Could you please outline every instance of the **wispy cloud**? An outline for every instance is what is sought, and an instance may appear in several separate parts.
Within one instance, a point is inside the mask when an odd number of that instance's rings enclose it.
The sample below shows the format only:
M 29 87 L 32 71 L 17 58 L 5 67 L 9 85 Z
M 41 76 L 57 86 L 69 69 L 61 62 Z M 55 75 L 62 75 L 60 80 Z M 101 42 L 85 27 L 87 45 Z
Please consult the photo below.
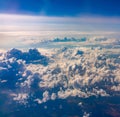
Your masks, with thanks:
M 93 17 L 89 16 L 67 17 L 56 17 L 40 16 L 36 16 L 18 15 L 0 14 L 0 31 L 7 30 L 13 31 L 14 30 L 83 30 L 105 30 L 107 26 L 107 29 L 110 29 L 111 25 L 113 27 L 112 30 L 116 30 L 118 27 L 119 29 L 118 24 L 120 24 L 120 18 L 118 17 Z

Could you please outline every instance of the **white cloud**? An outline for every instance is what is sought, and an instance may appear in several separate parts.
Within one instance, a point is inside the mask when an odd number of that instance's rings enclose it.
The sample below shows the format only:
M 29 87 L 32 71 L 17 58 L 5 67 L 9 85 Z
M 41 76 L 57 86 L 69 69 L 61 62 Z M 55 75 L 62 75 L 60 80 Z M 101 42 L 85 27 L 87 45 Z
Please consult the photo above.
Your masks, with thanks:
M 18 94 L 14 94 L 13 96 L 13 100 L 19 102 L 17 103 L 25 104 L 28 102 L 26 100 L 28 99 L 29 95 L 25 93 L 20 93 Z
M 44 97 L 42 99 L 38 99 L 38 98 L 33 101 L 35 101 L 39 104 L 47 102 L 49 99 L 50 101 L 50 96 L 48 91 L 45 91 L 45 93 L 44 91 L 42 96 Z M 51 97 L 51 99 L 52 99 L 52 98 Z
M 43 94 L 43 98 L 42 101 L 45 102 L 49 100 L 50 99 L 49 94 L 48 90 L 47 92 L 46 90 Z
M 120 84 L 117 86 L 113 86 L 110 88 L 114 91 L 116 91 L 120 92 Z
M 114 32 L 117 30 L 119 33 L 118 26 L 116 26 L 116 24 L 120 25 L 120 18 L 115 18 L 93 17 L 88 17 L 84 16 L 78 17 L 72 18 L 74 17 L 54 17 L 40 16 L 36 16 L 18 15 L 0 14 L 0 22 L 3 22 L 1 23 L 0 24 L 0 31 L 22 31 L 42 31 L 40 30 L 45 31 L 51 30 L 58 31 L 79 31 L 89 31 L 90 33 L 90 29 L 92 31 L 98 32 L 95 30 L 101 31 L 106 30 L 106 28 L 111 31 Z M 110 27 L 114 26 L 114 29 Z M 94 24 L 94 28 L 93 26 Z M 10 20 L 7 20 L 8 19 Z M 107 25 L 104 25 L 105 24 Z
M 52 93 L 51 98 L 51 100 L 55 100 L 57 96 L 56 95 L 55 93 Z
M 56 63 L 51 64 L 43 73 L 43 76 L 41 73 L 42 78 L 39 84 L 40 88 L 45 88 L 53 90 L 54 89 L 58 88 L 61 90 L 56 91 L 58 97 L 56 98 L 60 98 L 64 99 L 71 96 L 76 97 L 76 96 L 84 98 L 91 96 L 108 96 L 110 95 L 108 90 L 107 87 L 108 86 L 112 87 L 114 84 L 115 78 L 117 81 L 118 75 L 115 73 L 118 73 L 119 69 L 117 67 L 119 66 L 117 65 L 115 65 L 113 60 L 111 59 L 109 63 L 109 58 L 103 54 L 101 54 L 100 50 L 90 50 L 83 55 L 84 56 L 75 57 L 72 59 L 71 59 L 74 54 L 71 54 L 78 50 L 72 50 L 67 49 L 67 50 L 60 53 L 58 54 L 57 52 L 57 55 L 55 59 L 59 58 L 59 59 L 56 65 Z M 112 65 L 118 69 L 117 70 L 117 71 L 112 69 L 108 66 Z M 81 74 L 81 73 L 83 69 L 87 69 L 86 70 L 84 74 Z M 61 69 L 61 73 L 57 71 L 58 68 Z M 67 58 L 64 54 L 68 53 Z M 58 74 L 54 74 L 55 72 L 54 71 L 58 72 L 56 73 Z M 96 66 L 96 63 L 100 65 Z M 109 85 L 110 83 L 111 85 L 111 86 Z
M 88 113 L 84 112 L 84 113 L 83 117 L 89 117 L 91 115 Z
M 42 100 L 38 99 L 33 100 L 39 104 L 43 103 Z
M 120 66 L 119 64 L 114 62 L 114 61 L 119 58 L 111 58 L 107 56 L 110 53 L 106 53 L 103 49 L 102 51 L 98 49 L 94 50 L 89 49 L 73 48 L 68 48 L 64 50 L 66 51 L 60 51 L 64 48 L 60 49 L 54 50 L 53 56 L 53 62 L 51 62 L 46 66 L 41 65 L 32 63 L 35 59 L 36 61 L 36 56 L 37 56 L 39 60 L 42 55 L 37 51 L 31 50 L 35 52 L 34 54 L 31 54 L 30 49 L 28 52 L 24 52 L 20 50 L 14 49 L 0 55 L 1 56 L 0 67 L 0 79 L 1 87 L 4 83 L 4 87 L 8 85 L 9 88 L 13 91 L 14 95 L 14 100 L 19 101 L 17 100 L 22 100 L 22 104 L 25 100 L 26 103 L 28 98 L 31 98 L 31 95 L 33 95 L 33 100 L 37 102 L 39 104 L 47 102 L 48 100 L 65 99 L 69 97 L 89 98 L 91 96 L 111 96 L 110 92 L 112 91 L 113 96 L 117 92 L 115 91 L 119 91 L 120 78 L 119 77 L 120 70 Z M 75 56 L 75 53 L 79 50 L 84 52 L 85 53 L 81 56 Z M 26 64 L 24 61 L 29 61 L 31 58 L 32 62 Z M 114 85 L 117 81 L 118 85 Z M 29 59 L 27 58 L 29 55 Z M 13 78 L 12 80 L 10 79 Z

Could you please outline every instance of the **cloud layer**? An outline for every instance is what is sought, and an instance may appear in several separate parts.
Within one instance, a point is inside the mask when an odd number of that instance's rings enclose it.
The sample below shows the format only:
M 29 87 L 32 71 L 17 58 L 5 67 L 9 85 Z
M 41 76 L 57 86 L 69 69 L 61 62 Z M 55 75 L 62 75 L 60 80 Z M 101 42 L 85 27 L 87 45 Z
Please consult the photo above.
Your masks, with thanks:
M 48 109 L 46 105 L 52 102 L 56 104 L 60 101 L 58 100 L 67 101 L 67 103 L 71 103 L 75 102 L 75 104 L 81 108 L 82 113 L 83 117 L 87 117 L 91 116 L 90 111 L 87 111 L 85 104 L 84 100 L 91 100 L 91 98 L 109 98 L 109 97 L 113 98 L 119 96 L 120 90 L 120 55 L 118 49 L 112 46 L 116 47 L 117 39 L 109 39 L 105 37 L 97 37 L 92 38 L 80 38 L 79 43 L 77 41 L 77 39 L 71 38 L 55 39 L 42 42 L 43 43 L 49 42 L 50 44 L 54 42 L 57 46 L 60 43 L 65 44 L 70 43 L 86 44 L 82 47 L 78 46 L 79 47 L 69 47 L 67 44 L 67 47 L 57 48 L 53 47 L 51 50 L 46 49 L 44 55 L 40 53 L 38 49 L 29 49 L 28 51 L 24 51 L 17 49 L 12 49 L 5 52 L 0 51 L 0 92 L 1 98 L 3 95 L 7 95 L 8 99 L 11 103 L 15 103 L 19 105 L 23 105 L 27 107 L 33 106 L 34 104 L 40 106 L 44 105 L 44 109 Z M 62 109 L 63 105 L 59 105 L 59 109 Z M 87 47 L 88 43 L 90 47 Z M 92 45 L 97 45 L 95 46 Z
M 39 104 L 45 102 L 49 100 L 61 99 L 65 99 L 69 97 L 74 97 L 87 98 L 91 96 L 110 96 L 114 95 L 118 92 L 120 91 L 119 84 L 120 86 L 120 70 L 119 72 L 120 65 L 114 61 L 119 60 L 119 55 L 118 58 L 111 58 L 106 53 L 106 55 L 101 53 L 100 50 L 89 50 L 85 51 L 83 50 L 79 50 L 79 48 L 74 49 L 70 49 L 66 48 L 67 49 L 55 50 L 53 57 L 55 62 L 51 61 L 48 66 L 43 66 L 47 64 L 46 63 L 45 61 L 47 57 L 44 56 L 39 53 L 37 49 L 31 49 L 27 52 L 22 52 L 21 50 L 13 49 L 5 53 L 1 54 L 0 71 L 0 79 L 1 87 L 4 88 L 9 88 L 13 90 L 13 94 L 12 95 L 14 100 L 18 101 L 30 98 L 30 95 L 33 95 L 37 98 L 33 100 L 36 102 L 36 100 Z M 22 91 L 17 93 L 16 95 L 16 90 Z M 37 62 L 36 61 L 40 60 L 40 62 L 35 63 Z

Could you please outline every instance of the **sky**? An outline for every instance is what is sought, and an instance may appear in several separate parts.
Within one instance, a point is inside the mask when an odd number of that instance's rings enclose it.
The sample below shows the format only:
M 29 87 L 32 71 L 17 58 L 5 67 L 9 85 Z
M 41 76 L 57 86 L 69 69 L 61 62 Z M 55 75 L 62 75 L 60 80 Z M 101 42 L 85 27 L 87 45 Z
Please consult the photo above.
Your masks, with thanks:
M 38 15 L 55 16 L 73 16 L 90 15 L 107 16 L 120 16 L 120 1 L 118 0 L 0 0 L 0 13 L 4 13 L 21 14 L 25 14 Z
M 120 1 L 118 0 L 0 0 L 0 31 L 4 31 L 23 30 L 32 30 L 36 31 L 41 30 L 68 30 L 84 30 L 82 31 L 88 30 L 86 31 L 95 30 L 119 30 L 120 28 Z

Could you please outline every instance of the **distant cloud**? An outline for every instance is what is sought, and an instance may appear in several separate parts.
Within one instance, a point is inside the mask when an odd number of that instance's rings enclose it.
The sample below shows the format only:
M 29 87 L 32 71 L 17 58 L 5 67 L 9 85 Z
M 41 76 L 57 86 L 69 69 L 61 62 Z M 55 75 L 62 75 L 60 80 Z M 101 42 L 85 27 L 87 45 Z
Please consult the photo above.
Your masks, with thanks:
M 73 38 L 68 38 L 66 37 L 62 39 L 58 38 L 57 38 L 53 40 L 50 41 L 52 42 L 83 42 L 87 41 L 87 38 L 85 37 L 79 39 Z
M 0 14 L 0 31 L 45 31 L 52 31 L 50 30 L 57 31 L 79 31 L 83 32 L 88 31 L 119 31 L 119 27 L 118 26 L 120 23 L 120 18 L 118 17 L 106 17 L 88 16 L 89 15 L 85 16 L 72 17 L 66 16 L 67 17 L 45 16 L 40 16 L 20 15 L 4 14 Z M 111 29 L 111 26 L 114 26 L 114 28 L 112 27 Z M 7 20 L 8 18 L 9 20 L 9 21 Z

